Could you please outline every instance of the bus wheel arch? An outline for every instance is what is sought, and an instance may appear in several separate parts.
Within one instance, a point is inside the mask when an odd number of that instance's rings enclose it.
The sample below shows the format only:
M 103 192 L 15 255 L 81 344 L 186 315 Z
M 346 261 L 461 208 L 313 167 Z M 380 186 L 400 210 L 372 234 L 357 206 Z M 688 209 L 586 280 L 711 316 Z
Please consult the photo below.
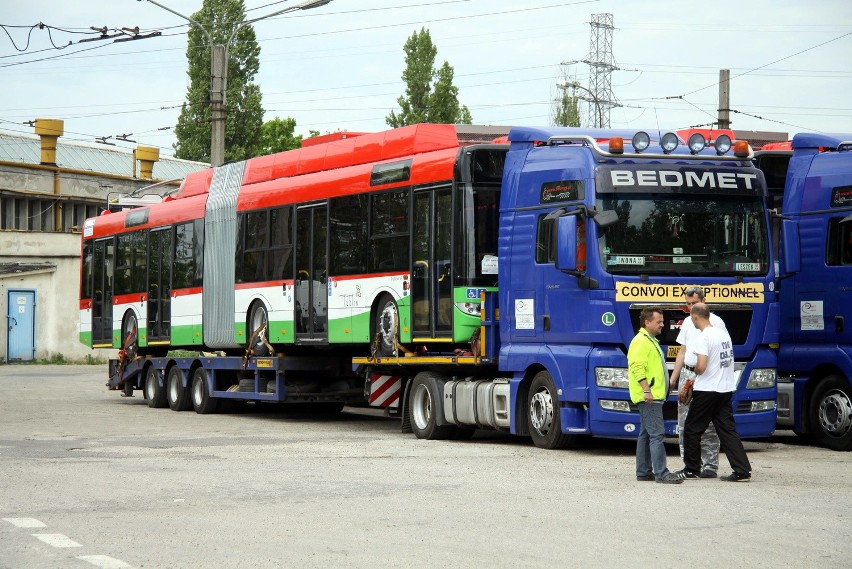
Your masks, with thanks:
M 381 293 L 377 298 L 372 310 L 371 327 L 371 337 L 376 343 L 376 355 L 384 357 L 396 355 L 397 351 L 397 343 L 399 336 L 399 308 L 392 295 L 388 293 Z
M 816 383 L 808 404 L 807 411 L 810 417 L 811 433 L 820 445 L 834 450 L 845 451 L 852 450 L 852 387 L 847 379 L 840 374 L 834 373 L 824 377 Z
M 124 314 L 122 318 L 121 333 L 120 339 L 121 343 L 121 347 L 124 351 L 128 360 L 134 359 L 139 352 L 138 318 L 134 310 L 128 309 Z

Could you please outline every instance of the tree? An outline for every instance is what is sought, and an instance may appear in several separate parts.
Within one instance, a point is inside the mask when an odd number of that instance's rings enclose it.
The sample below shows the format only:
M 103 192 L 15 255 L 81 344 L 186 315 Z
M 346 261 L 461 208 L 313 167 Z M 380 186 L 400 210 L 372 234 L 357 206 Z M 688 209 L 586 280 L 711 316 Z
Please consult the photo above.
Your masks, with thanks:
M 302 135 L 295 135 L 296 120 L 290 117 L 283 119 L 277 117 L 264 123 L 262 127 L 262 134 L 258 154 L 264 155 L 299 148 L 303 139 Z
M 400 114 L 393 111 L 386 117 L 386 123 L 393 128 L 427 122 L 436 123 L 470 124 L 472 120 L 468 108 L 459 104 L 457 87 L 453 85 L 454 69 L 445 61 L 439 70 L 434 69 L 435 60 L 437 49 L 432 42 L 430 33 L 422 27 L 420 32 L 415 31 L 404 45 L 406 67 L 401 76 L 406 85 L 405 96 L 401 96 L 396 100 L 400 106 Z
M 558 126 L 580 127 L 579 100 L 576 94 L 566 89 L 561 89 L 561 97 L 556 100 L 556 104 L 554 108 L 553 125 Z
M 249 25 L 240 28 L 228 49 L 226 103 L 225 144 L 225 161 L 246 159 L 257 154 L 260 147 L 263 123 L 262 97 L 259 86 L 252 82 L 259 69 L 260 48 L 253 28 Z M 176 128 L 175 156 L 184 159 L 209 162 L 211 138 L 210 72 L 211 68 L 211 49 L 206 36 L 198 26 L 192 25 L 189 29 L 187 50 L 189 85 Z M 214 44 L 226 44 L 239 23 L 245 21 L 245 6 L 243 0 L 204 0 L 201 8 L 192 18 L 208 31 Z

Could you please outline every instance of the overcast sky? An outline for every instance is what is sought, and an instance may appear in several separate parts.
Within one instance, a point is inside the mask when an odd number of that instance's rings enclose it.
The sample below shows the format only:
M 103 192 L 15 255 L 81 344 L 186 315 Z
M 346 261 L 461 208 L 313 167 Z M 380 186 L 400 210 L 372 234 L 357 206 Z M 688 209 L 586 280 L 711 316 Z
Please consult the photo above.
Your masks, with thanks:
M 265 119 L 291 117 L 297 120 L 297 133 L 384 130 L 385 118 L 403 92 L 404 42 L 416 30 L 427 27 L 438 50 L 436 66 L 446 60 L 454 68 L 460 101 L 470 109 L 475 125 L 549 125 L 557 82 L 564 74 L 588 87 L 588 64 L 559 65 L 563 62 L 589 60 L 592 14 L 613 14 L 612 55 L 618 69 L 611 74 L 612 93 L 622 106 L 610 111 L 612 128 L 675 129 L 708 124 L 717 118 L 719 69 L 731 69 L 730 100 L 732 129 L 795 132 L 801 131 L 852 133 L 852 3 L 848 0 L 753 0 L 739 3 L 672 0 L 335 0 L 326 6 L 271 18 L 254 24 L 261 50 L 261 67 L 256 79 L 262 90 Z M 0 20 L 6 32 L 0 35 L 0 131 L 33 133 L 23 122 L 37 118 L 64 118 L 66 139 L 92 142 L 98 137 L 125 135 L 141 144 L 160 147 L 163 154 L 173 154 L 173 128 L 186 93 L 186 21 L 149 2 L 136 0 L 0 0 Z M 98 41 L 78 43 L 80 39 L 97 36 L 28 27 L 39 23 L 79 32 L 92 26 L 114 28 L 139 26 L 143 31 L 162 30 L 162 37 L 126 42 Z M 247 19 L 262 16 L 286 7 L 286 1 L 246 0 Z M 157 0 L 188 17 L 200 8 L 202 0 Z M 57 45 L 74 44 L 59 52 L 52 48 L 51 41 Z M 137 144 L 118 142 L 118 147 L 131 148 Z

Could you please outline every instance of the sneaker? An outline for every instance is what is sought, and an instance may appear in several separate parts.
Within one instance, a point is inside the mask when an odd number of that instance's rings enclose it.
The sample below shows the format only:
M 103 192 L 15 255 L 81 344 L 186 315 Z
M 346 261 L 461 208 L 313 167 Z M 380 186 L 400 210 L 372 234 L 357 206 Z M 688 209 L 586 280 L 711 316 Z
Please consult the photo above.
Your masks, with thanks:
M 698 473 L 685 468 L 681 470 L 674 473 L 674 475 L 678 477 L 682 480 L 687 479 L 696 479 L 700 477 L 699 473 Z
M 752 476 L 749 474 L 744 474 L 733 472 L 730 474 L 719 478 L 723 481 L 734 482 L 748 482 Z
M 677 473 L 668 472 L 659 479 L 656 480 L 657 483 L 670 484 L 680 484 L 683 482 L 683 478 L 679 477 Z
M 700 478 L 716 478 L 717 476 L 717 472 L 709 469 L 705 469 L 700 472 L 699 477 Z
M 648 474 L 646 475 L 637 475 L 637 481 L 654 481 L 655 479 L 654 475 L 652 474 Z

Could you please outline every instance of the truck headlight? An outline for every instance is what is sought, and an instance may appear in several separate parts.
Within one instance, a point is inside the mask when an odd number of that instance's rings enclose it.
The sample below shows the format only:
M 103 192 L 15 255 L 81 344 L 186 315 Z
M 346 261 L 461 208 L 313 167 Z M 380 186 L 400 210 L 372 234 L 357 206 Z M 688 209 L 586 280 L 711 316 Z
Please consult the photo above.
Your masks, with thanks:
M 748 381 L 747 382 L 746 389 L 757 389 L 770 388 L 776 386 L 776 370 L 772 368 L 758 368 L 751 370 Z
M 596 379 L 596 385 L 600 387 L 605 387 L 627 389 L 629 385 L 628 370 L 627 368 L 612 368 L 603 367 L 595 369 Z

